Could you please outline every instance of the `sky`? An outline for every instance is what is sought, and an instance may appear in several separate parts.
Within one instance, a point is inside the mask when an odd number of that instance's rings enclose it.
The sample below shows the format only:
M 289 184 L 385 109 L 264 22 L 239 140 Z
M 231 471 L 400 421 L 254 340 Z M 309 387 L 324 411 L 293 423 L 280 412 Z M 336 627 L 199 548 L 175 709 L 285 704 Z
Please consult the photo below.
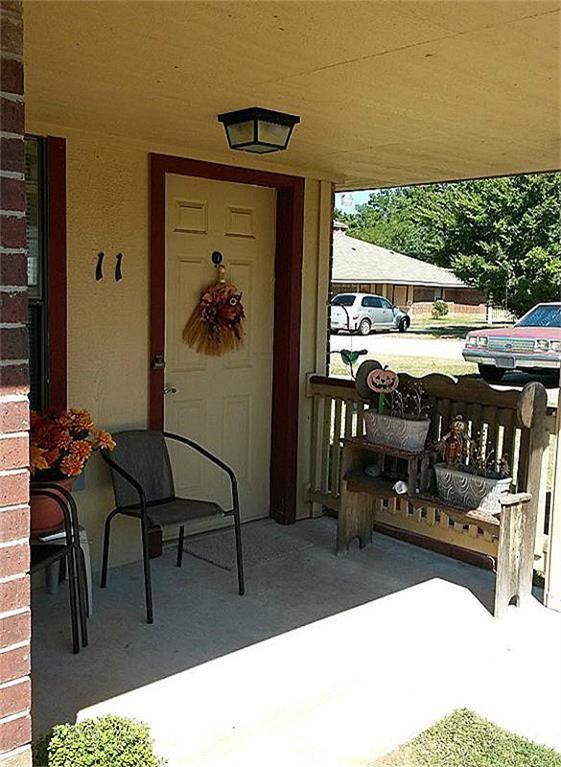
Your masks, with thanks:
M 373 190 L 365 190 L 361 191 L 357 191 L 341 193 L 337 193 L 335 196 L 335 207 L 347 213 L 354 213 L 357 205 L 363 204 L 367 202 Z

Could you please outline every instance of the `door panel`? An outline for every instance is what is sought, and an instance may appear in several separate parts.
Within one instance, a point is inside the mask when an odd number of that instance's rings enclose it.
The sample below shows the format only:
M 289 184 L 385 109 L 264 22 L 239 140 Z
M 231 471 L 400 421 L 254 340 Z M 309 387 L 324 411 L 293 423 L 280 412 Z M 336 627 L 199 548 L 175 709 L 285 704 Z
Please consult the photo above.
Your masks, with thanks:
M 380 297 L 376 296 L 367 296 L 362 299 L 361 304 L 362 311 L 365 312 L 371 323 L 372 328 L 377 329 L 383 329 L 387 327 L 388 323 L 388 319 L 385 311 L 382 307 L 382 303 Z
M 380 325 L 381 327 L 388 328 L 393 327 L 393 311 L 390 304 L 384 297 L 380 299 L 381 304 L 381 308 L 379 309 Z
M 269 510 L 269 490 L 272 370 L 275 230 L 275 191 L 247 185 L 180 176 L 168 175 L 167 182 L 166 386 L 178 391 L 165 397 L 165 425 L 167 429 L 192 437 L 225 460 L 236 472 L 239 482 L 242 517 L 246 519 L 268 516 Z M 213 357 L 198 354 L 182 342 L 183 329 L 204 288 L 216 278 L 210 255 L 216 250 L 223 254 L 227 278 L 241 290 L 246 317 L 244 343 L 240 350 Z M 223 474 L 185 449 L 171 444 L 177 495 L 212 499 L 229 508 L 229 484 Z
M 382 309 L 378 307 L 372 307 L 369 311 L 373 329 L 374 328 L 379 328 L 384 326 L 384 318 Z

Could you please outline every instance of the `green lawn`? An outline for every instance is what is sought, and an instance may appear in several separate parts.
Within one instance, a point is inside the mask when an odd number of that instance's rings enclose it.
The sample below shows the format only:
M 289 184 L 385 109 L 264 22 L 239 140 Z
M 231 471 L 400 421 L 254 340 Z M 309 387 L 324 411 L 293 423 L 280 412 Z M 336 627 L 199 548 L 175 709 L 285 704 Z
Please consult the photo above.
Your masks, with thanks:
M 473 374 L 478 373 L 476 365 L 467 363 L 462 360 L 452 360 L 423 357 L 412 357 L 396 355 L 392 356 L 384 355 L 383 363 L 396 372 L 406 372 L 415 376 L 422 376 L 432 373 L 442 373 L 454 376 Z M 349 369 L 343 364 L 339 354 L 333 353 L 331 357 L 331 375 L 349 375 Z M 365 358 L 360 358 L 355 367 L 355 371 L 361 363 Z
M 418 736 L 413 740 L 392 753 L 374 762 L 370 767 L 561 767 L 561 754 L 533 743 L 521 737 L 512 734 L 485 720 L 468 710 L 458 710 Z

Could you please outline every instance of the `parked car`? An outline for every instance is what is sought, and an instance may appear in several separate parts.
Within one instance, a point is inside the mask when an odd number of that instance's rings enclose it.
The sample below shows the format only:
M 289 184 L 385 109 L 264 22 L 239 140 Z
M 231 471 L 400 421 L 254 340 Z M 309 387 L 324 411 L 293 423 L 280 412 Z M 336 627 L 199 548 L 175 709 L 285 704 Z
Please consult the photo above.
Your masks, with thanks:
M 469 333 L 463 351 L 465 361 L 478 363 L 480 373 L 485 380 L 492 383 L 499 382 L 506 371 L 552 371 L 561 369 L 561 303 L 539 303 L 510 328 L 484 329 Z
M 373 330 L 397 330 L 403 333 L 409 328 L 411 321 L 409 316 L 399 308 L 395 306 L 385 297 L 373 294 L 357 293 L 343 293 L 335 296 L 331 302 L 331 332 L 336 333 L 343 330 L 362 335 L 367 335 Z

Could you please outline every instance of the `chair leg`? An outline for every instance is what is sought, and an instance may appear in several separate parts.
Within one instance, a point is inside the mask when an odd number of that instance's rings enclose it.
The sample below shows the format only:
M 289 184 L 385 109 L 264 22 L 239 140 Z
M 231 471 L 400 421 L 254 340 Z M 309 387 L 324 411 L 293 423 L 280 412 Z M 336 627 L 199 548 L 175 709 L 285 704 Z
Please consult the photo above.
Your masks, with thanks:
M 80 650 L 80 642 L 78 618 L 77 584 L 75 563 L 73 550 L 69 549 L 67 556 L 69 579 L 68 577 L 71 616 L 72 637 L 73 649 L 73 654 L 78 654 Z
M 185 529 L 183 525 L 179 529 L 179 536 L 177 556 L 177 568 L 182 566 L 183 553 L 184 539 L 184 533 Z
M 82 646 L 87 648 L 88 642 L 88 631 L 87 620 L 89 612 L 88 595 L 86 581 L 86 572 L 84 552 L 78 543 L 76 550 L 77 561 L 76 565 L 78 588 L 78 599 L 82 641 Z
M 241 534 L 241 525 L 239 511 L 237 508 L 234 512 L 234 523 L 236 547 L 237 568 L 238 580 L 238 589 L 239 595 L 243 595 L 245 592 L 244 569 L 243 562 L 242 541 Z
M 142 536 L 143 558 L 143 562 L 145 586 L 146 613 L 147 617 L 147 624 L 153 624 L 153 603 L 152 596 L 151 575 L 149 549 L 149 534 L 147 521 L 143 518 L 141 520 Z
M 105 522 L 102 565 L 101 579 L 100 584 L 101 588 L 106 588 L 107 584 L 108 565 L 110 541 L 111 523 L 114 517 L 118 512 L 114 509 L 107 517 Z

